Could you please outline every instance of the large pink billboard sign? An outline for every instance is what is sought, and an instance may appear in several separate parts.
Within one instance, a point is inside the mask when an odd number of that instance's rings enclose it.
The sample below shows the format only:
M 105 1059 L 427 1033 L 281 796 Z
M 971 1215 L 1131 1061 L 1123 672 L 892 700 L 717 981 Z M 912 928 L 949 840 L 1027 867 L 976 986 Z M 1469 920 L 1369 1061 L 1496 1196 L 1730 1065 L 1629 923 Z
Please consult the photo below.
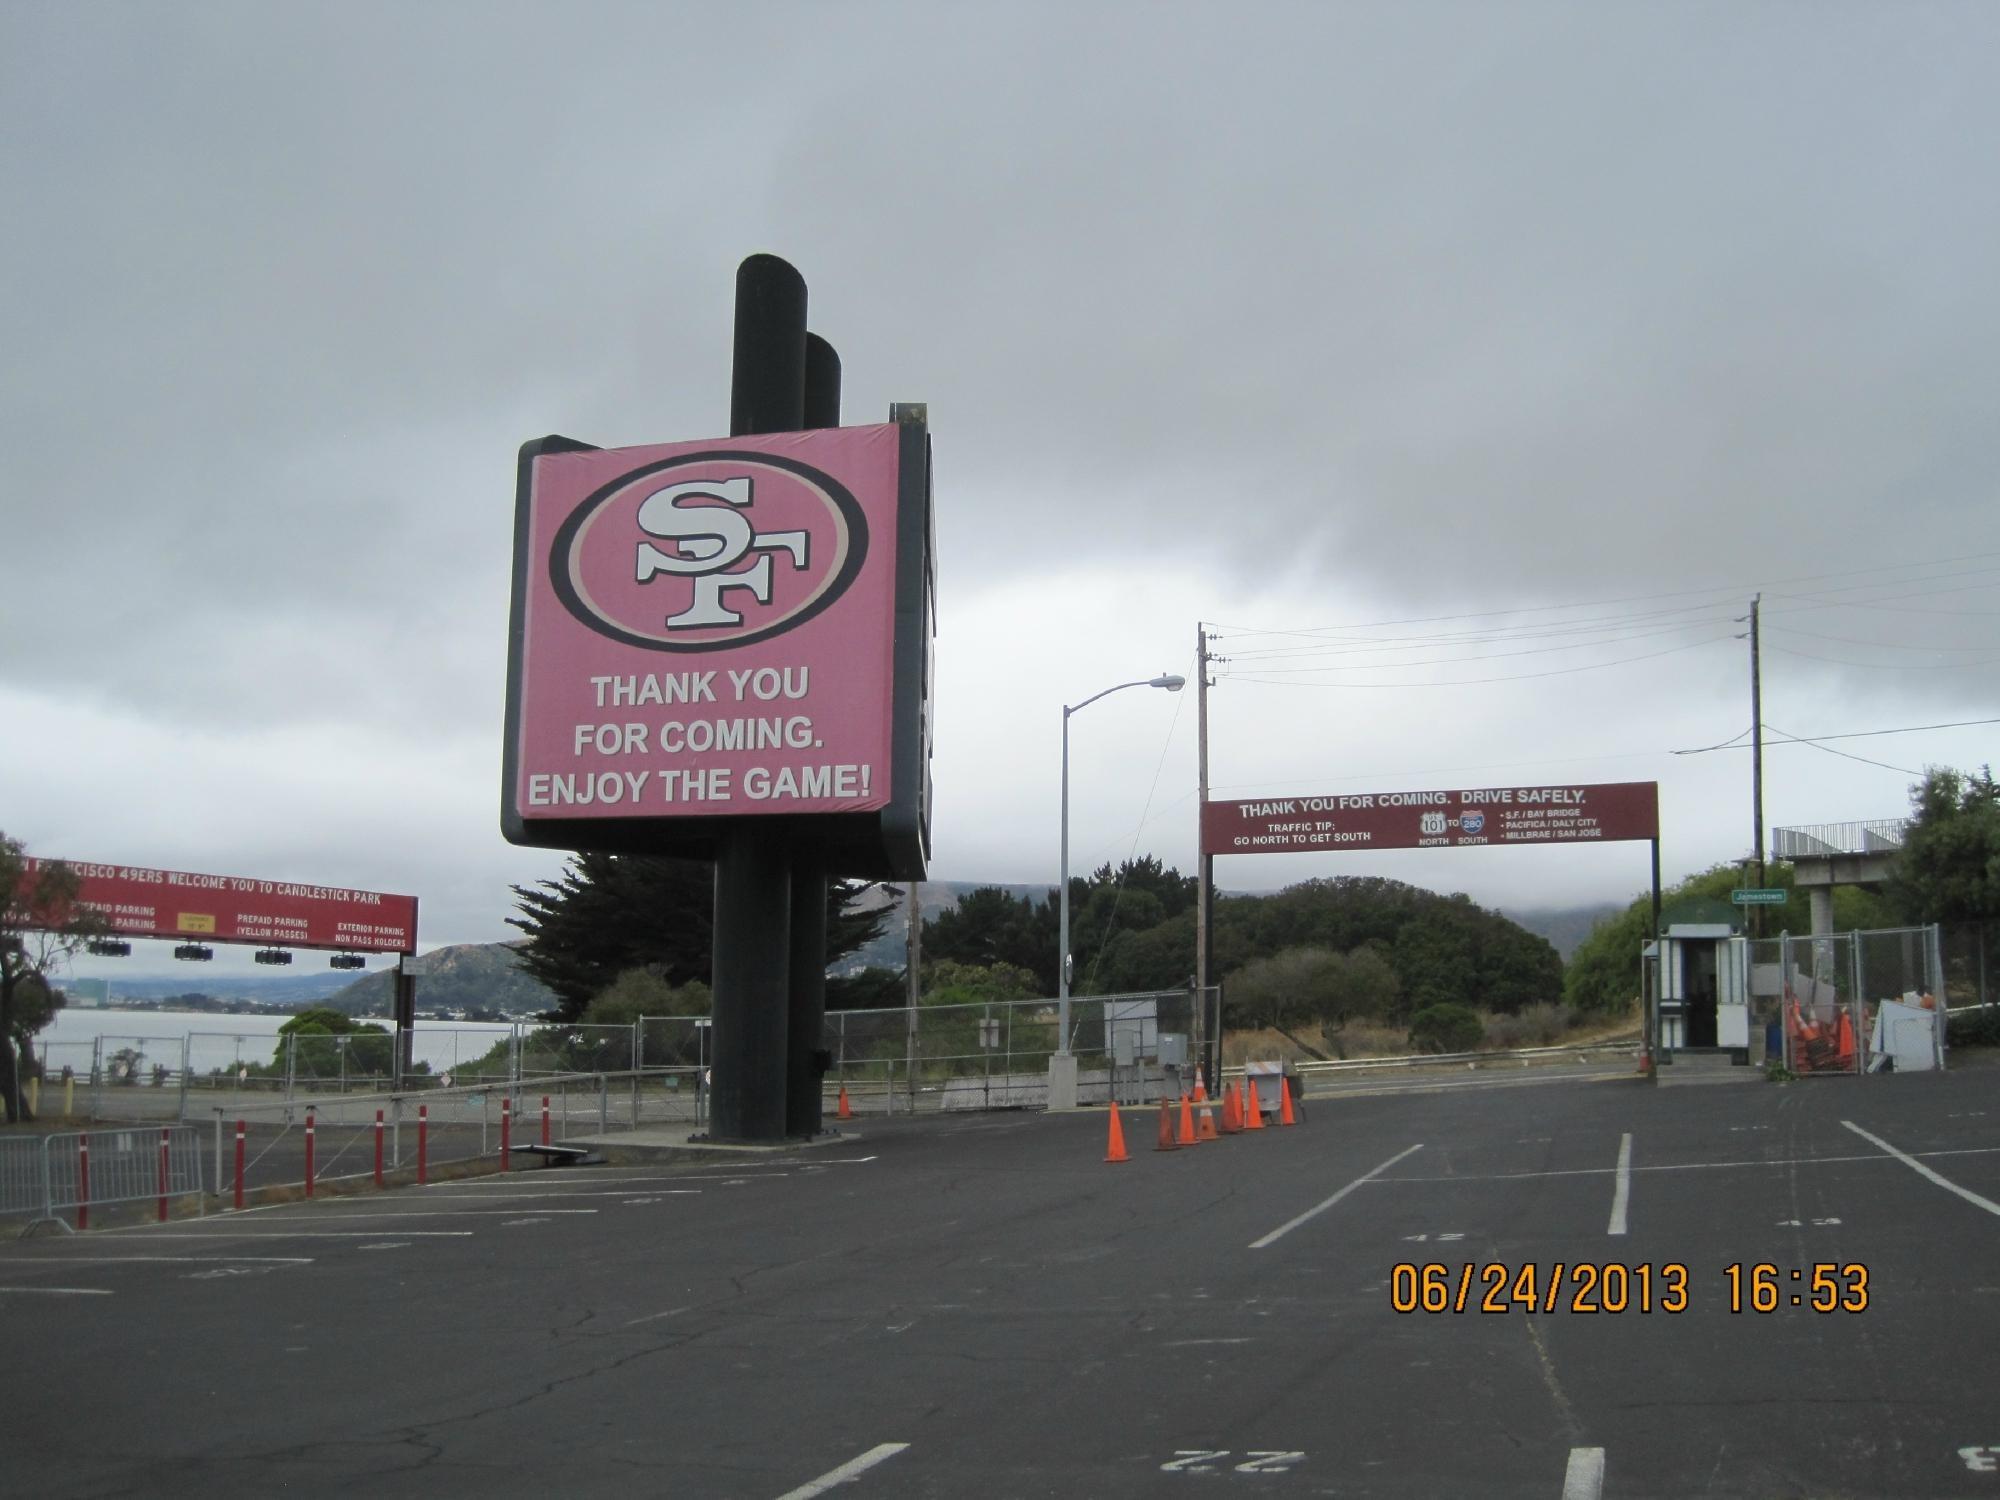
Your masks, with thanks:
M 68 868 L 79 877 L 78 904 L 98 910 L 114 933 L 120 936 L 409 954 L 415 951 L 418 903 L 416 897 L 338 887 L 67 860 Z M 48 860 L 29 859 L 24 874 L 24 889 Z
M 928 440 L 919 421 L 606 450 L 547 439 L 523 449 L 517 525 L 503 826 L 513 841 L 559 847 L 701 849 L 723 820 L 788 818 L 836 844 L 909 847 L 921 817 L 930 618 Z
M 1657 782 L 1546 786 L 1507 786 L 1460 790 L 1330 794 L 1205 803 L 1202 812 L 1202 852 L 1212 855 L 1264 852 L 1300 852 L 1638 840 L 1658 838 Z

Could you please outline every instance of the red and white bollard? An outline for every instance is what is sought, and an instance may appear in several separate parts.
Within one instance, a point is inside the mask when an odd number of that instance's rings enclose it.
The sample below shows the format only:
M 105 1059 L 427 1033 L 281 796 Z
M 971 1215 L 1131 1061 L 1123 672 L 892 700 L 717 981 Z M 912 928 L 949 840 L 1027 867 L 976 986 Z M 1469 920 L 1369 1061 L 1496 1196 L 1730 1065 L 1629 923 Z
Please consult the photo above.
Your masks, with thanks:
M 417 1183 L 421 1185 L 427 1183 L 427 1151 L 428 1117 L 427 1105 L 419 1105 L 417 1155 Z
M 80 1231 L 88 1229 L 89 1207 L 89 1177 L 88 1134 L 79 1134 L 78 1153 L 78 1213 L 77 1226 Z
M 314 1194 L 315 1170 L 315 1116 L 312 1110 L 308 1109 L 305 1122 L 305 1166 L 304 1185 L 305 1195 L 310 1199 Z
M 374 1165 L 374 1182 L 377 1187 L 384 1186 L 384 1112 L 378 1108 L 375 1117 Z
M 550 1096 L 544 1095 L 541 1099 L 541 1130 L 540 1143 L 544 1146 L 551 1145 L 551 1139 Z
M 170 1133 L 168 1128 L 162 1128 L 160 1135 L 157 1180 L 157 1199 L 158 1222 L 165 1223 L 168 1216 L 168 1200 Z
M 510 1170 L 511 1130 L 511 1099 L 503 1096 L 502 1111 L 500 1125 L 500 1152 L 501 1170 L 505 1172 Z
M 241 1210 L 244 1206 L 245 1148 L 246 1129 L 244 1121 L 240 1119 L 236 1122 L 234 1174 L 234 1209 Z

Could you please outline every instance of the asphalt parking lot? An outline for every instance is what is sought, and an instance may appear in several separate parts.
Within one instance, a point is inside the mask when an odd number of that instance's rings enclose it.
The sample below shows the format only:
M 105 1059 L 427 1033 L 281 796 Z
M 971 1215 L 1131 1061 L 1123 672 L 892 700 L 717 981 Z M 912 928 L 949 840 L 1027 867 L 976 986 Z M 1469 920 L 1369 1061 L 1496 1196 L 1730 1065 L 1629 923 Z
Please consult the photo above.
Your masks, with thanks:
M 1125 1115 L 1131 1161 L 1106 1166 L 1101 1113 L 875 1121 L 829 1145 L 725 1161 L 549 1170 L 0 1247 L 0 1292 L 15 1353 L 0 1370 L 10 1490 L 41 1495 L 524 1494 L 764 1497 L 1065 1496 L 2000 1496 L 2000 1358 L 2000 1071 L 1669 1090 L 1593 1077 L 1315 1099 L 1307 1124 L 1157 1154 L 1150 1117 Z

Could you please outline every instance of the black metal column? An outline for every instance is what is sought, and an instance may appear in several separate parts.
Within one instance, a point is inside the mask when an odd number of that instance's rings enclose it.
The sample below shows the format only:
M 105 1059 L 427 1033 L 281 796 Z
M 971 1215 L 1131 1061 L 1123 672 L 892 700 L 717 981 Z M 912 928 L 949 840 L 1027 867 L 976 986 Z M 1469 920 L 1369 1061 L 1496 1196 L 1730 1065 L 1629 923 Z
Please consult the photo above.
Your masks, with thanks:
M 822 1073 L 816 1062 L 823 1043 L 827 954 L 827 908 L 828 872 L 818 850 L 794 846 L 791 882 L 789 1005 L 786 1100 L 786 1134 L 810 1139 L 823 1129 Z M 827 340 L 809 332 L 806 337 L 802 426 L 808 429 L 836 427 L 840 420 L 841 366 L 837 352 Z
M 790 954 L 787 1071 L 785 1124 L 787 1136 L 809 1138 L 820 1133 L 823 1123 L 821 1072 L 816 1056 L 823 1044 L 827 950 L 827 873 L 819 850 L 796 847 L 792 853 L 790 897 Z
M 790 850 L 775 835 L 752 826 L 730 833 L 717 852 L 715 897 L 713 1064 L 710 1137 L 721 1141 L 776 1142 L 786 1139 L 786 1079 L 789 934 L 791 907 Z
M 725 835 L 717 852 L 712 970 L 714 1054 L 710 1136 L 716 1140 L 773 1142 L 785 1139 L 792 897 L 791 851 L 781 840 L 750 825 Z M 778 257 L 755 254 L 740 264 L 737 278 L 731 394 L 731 435 L 794 431 L 803 426 L 806 361 L 806 285 L 796 269 Z

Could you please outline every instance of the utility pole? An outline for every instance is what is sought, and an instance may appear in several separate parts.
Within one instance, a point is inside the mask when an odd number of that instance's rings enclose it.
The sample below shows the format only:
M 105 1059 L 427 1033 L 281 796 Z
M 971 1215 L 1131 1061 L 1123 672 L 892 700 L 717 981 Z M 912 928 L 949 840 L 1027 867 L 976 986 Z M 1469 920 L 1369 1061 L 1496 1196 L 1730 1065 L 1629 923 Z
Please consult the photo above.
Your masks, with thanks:
M 1761 593 L 1753 597 L 1750 615 L 1751 688 L 1753 719 L 1753 791 L 1754 851 L 1758 889 L 1763 888 L 1765 881 L 1765 838 L 1763 804 L 1760 641 L 1760 615 Z M 1752 935 L 1761 939 L 1763 922 L 1761 905 L 1751 909 Z
M 1205 850 L 1205 831 L 1202 825 L 1209 792 L 1207 692 L 1209 687 L 1207 637 L 1204 626 L 1198 620 L 1196 665 L 1198 770 L 1197 823 L 1197 866 L 1198 876 L 1193 1044 L 1196 1059 L 1206 1066 L 1210 1061 L 1207 1056 L 1206 995 L 1208 984 L 1212 882 L 1212 860 Z M 1219 1080 L 1212 1065 L 1206 1067 L 1209 1079 L 1219 1089 Z

